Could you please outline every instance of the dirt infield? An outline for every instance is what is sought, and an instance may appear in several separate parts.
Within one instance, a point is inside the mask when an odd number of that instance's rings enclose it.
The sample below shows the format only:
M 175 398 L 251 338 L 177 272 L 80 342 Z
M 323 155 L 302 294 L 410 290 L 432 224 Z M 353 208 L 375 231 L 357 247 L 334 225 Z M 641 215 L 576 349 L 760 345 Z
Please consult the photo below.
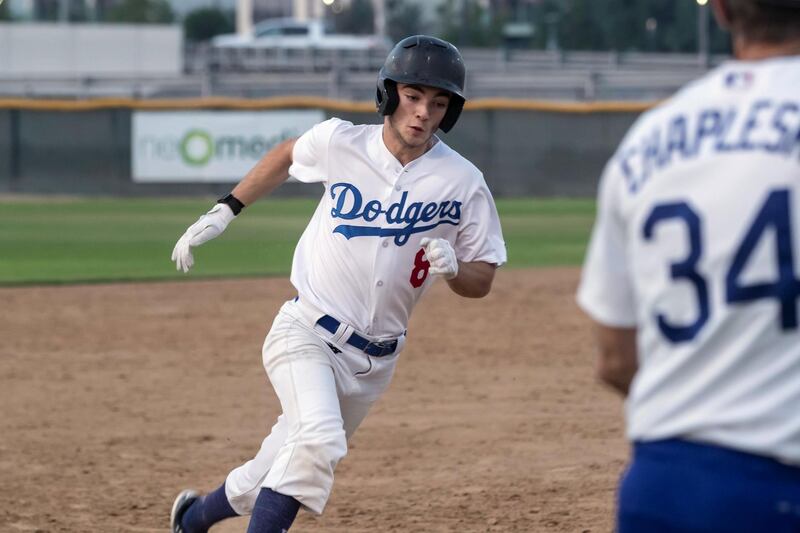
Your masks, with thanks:
M 228 470 L 252 456 L 280 410 L 261 365 L 260 346 L 280 303 L 294 295 L 287 279 L 242 280 L 0 289 L 2 307 L 0 360 L 0 531 L 59 531 L 86 532 L 167 531 L 170 504 L 178 490 L 189 486 L 208 491 L 222 482 Z M 572 302 L 578 275 L 576 268 L 498 272 L 494 292 L 484 300 L 458 299 L 441 281 L 417 308 L 393 384 L 352 439 L 350 452 L 337 469 L 337 481 L 325 514 L 318 519 L 302 513 L 291 532 L 456 532 L 479 531 L 528 532 L 606 532 L 611 531 L 614 488 L 628 450 L 622 435 L 621 402 L 593 380 L 593 355 L 585 321 Z M 247 520 L 238 517 L 211 531 L 245 532 Z

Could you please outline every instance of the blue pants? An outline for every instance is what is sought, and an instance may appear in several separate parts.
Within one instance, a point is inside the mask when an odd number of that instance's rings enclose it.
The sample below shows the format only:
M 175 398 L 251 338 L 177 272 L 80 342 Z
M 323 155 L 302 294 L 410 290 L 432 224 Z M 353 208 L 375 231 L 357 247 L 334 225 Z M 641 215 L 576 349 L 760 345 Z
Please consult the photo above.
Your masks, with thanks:
M 618 533 L 800 533 L 800 468 L 789 466 L 771 459 L 715 446 L 701 444 L 675 439 L 634 444 L 633 459 L 622 479 L 619 492 Z

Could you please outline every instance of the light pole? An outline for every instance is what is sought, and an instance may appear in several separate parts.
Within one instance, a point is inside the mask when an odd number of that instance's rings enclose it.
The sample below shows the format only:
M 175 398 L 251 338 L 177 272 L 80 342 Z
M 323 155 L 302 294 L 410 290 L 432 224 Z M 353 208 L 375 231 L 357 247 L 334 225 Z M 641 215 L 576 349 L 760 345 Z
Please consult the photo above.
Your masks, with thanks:
M 560 18 L 560 13 L 556 12 L 552 12 L 545 15 L 544 20 L 546 24 L 547 28 L 546 50 L 551 51 L 559 51 L 560 48 L 558 36 L 558 25 Z
M 698 5 L 698 61 L 701 67 L 706 68 L 710 67 L 709 34 L 709 13 L 708 0 L 696 0 Z
M 236 33 L 241 36 L 246 36 L 251 34 L 253 29 L 253 9 L 252 0 L 237 0 L 236 19 Z
M 648 51 L 652 53 L 656 51 L 656 32 L 658 28 L 658 22 L 656 18 L 650 17 L 645 22 L 645 27 L 647 34 L 647 45 Z
M 386 33 L 385 6 L 385 0 L 373 0 L 374 20 L 375 33 L 381 37 L 385 37 Z
M 69 23 L 69 0 L 61 0 L 59 3 L 59 14 L 58 18 L 61 23 Z

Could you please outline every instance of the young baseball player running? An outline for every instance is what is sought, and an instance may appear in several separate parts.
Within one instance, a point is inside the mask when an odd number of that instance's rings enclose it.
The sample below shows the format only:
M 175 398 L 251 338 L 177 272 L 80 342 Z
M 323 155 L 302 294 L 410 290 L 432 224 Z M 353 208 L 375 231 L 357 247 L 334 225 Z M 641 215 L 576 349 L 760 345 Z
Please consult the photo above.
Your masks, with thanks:
M 607 166 L 600 184 L 597 218 L 578 293 L 578 302 L 596 323 L 599 378 L 627 397 L 627 434 L 633 443 L 633 458 L 620 484 L 617 520 L 619 532 L 775 533 L 800 531 L 800 333 L 798 315 L 800 292 L 800 0 L 712 0 L 718 21 L 732 32 L 736 60 L 727 62 L 646 114 L 634 125 Z
M 302 182 L 322 182 L 326 190 L 296 249 L 290 278 L 298 296 L 283 304 L 263 345 L 263 363 L 283 411 L 254 458 L 231 472 L 221 487 L 202 497 L 193 491 L 183 491 L 172 506 L 171 527 L 174 533 L 206 532 L 213 524 L 228 517 L 251 514 L 248 532 L 270 533 L 288 531 L 300 506 L 315 514 L 322 513 L 332 489 L 335 465 L 346 455 L 347 442 L 391 380 L 412 308 L 438 275 L 446 279 L 451 289 L 461 296 L 479 298 L 489 293 L 496 268 L 507 260 L 496 207 L 480 171 L 435 136 L 436 129 L 449 130 L 455 125 L 464 104 L 465 68 L 459 51 L 449 43 L 426 35 L 404 38 L 391 52 L 378 76 L 377 106 L 384 119 L 383 125 L 356 125 L 334 118 L 316 125 L 298 139 L 285 142 L 268 153 L 232 191 L 188 229 L 175 246 L 172 258 L 185 273 L 194 263 L 191 249 L 219 235 L 241 210 L 280 185 L 290 174 Z

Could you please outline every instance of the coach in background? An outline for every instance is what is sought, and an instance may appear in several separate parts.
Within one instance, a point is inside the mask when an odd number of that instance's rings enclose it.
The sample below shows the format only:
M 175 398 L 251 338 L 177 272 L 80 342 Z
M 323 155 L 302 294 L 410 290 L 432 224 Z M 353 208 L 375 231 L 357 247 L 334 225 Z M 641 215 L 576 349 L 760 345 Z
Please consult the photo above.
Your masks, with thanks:
M 600 183 L 597 218 L 578 292 L 578 302 L 594 321 L 599 347 L 598 372 L 600 379 L 627 397 L 627 434 L 633 445 L 633 457 L 619 488 L 618 529 L 619 533 L 700 532 L 727 533 L 800 532 L 800 333 L 798 315 L 800 256 L 800 0 L 711 0 L 719 23 L 732 32 L 735 57 L 638 119 L 607 166 Z

